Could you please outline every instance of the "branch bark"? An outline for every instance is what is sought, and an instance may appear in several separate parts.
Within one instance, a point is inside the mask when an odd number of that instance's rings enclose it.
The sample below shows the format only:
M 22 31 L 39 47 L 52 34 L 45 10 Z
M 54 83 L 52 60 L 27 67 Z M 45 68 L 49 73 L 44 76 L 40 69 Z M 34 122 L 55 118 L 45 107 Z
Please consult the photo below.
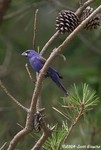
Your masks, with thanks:
M 88 6 L 96 0 L 89 0 L 82 5 L 81 6 L 76 12 L 75 14 L 79 17 L 81 16 L 83 10 Z
M 7 143 L 6 141 L 2 146 L 1 148 L 0 146 L 0 150 L 3 150 L 5 146 Z
M 51 134 L 51 131 L 47 132 L 44 132 L 39 140 L 31 150 L 40 150 L 43 145 L 47 139 Z
M 23 129 L 15 135 L 12 141 L 11 141 L 7 150 L 14 150 L 18 142 L 25 136 L 32 131 L 27 129 L 29 128 L 24 127 L 26 128 Z

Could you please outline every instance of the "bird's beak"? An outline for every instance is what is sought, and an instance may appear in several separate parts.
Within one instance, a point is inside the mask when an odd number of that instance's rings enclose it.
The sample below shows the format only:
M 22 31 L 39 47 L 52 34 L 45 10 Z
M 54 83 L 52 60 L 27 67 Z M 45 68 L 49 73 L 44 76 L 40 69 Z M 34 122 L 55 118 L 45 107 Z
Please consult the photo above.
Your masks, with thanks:
M 27 57 L 27 54 L 28 53 L 24 52 L 20 55 L 25 56 Z

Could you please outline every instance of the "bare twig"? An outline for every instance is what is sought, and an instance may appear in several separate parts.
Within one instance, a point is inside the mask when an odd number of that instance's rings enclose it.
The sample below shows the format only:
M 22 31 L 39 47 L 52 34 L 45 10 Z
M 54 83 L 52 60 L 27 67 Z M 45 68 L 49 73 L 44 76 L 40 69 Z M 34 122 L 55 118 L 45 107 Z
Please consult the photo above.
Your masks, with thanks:
M 59 54 L 60 57 L 65 61 L 66 61 L 66 57 L 62 54 Z
M 22 129 L 24 129 L 24 126 L 20 125 L 22 124 L 17 123 L 18 126 Z M 29 135 L 34 139 L 35 138 L 33 134 L 32 136 L 31 132 Z
M 34 19 L 34 28 L 33 41 L 33 48 L 35 48 L 35 44 L 36 34 L 37 24 L 37 20 L 38 8 L 35 12 Z M 42 95 L 39 95 L 36 106 L 36 111 L 37 113 L 40 108 L 39 107 L 41 96 Z M 38 73 L 36 73 L 36 81 L 38 78 Z
M 88 6 L 96 0 L 89 0 L 87 1 L 83 4 L 80 6 L 80 9 L 79 7 L 75 13 L 76 15 L 80 17 L 82 13 L 83 10 Z
M 34 17 L 34 28 L 33 41 L 33 48 L 35 48 L 36 36 L 36 31 L 37 27 L 36 29 L 37 25 L 37 19 L 38 9 L 36 9 Z
M 26 123 L 25 127 L 19 132 L 16 134 L 10 143 L 8 149 L 6 150 L 14 150 L 16 146 L 20 140 L 22 138 L 29 134 L 33 129 L 33 112 L 29 112 L 31 111 L 28 109 Z
M 63 116 L 67 119 L 69 120 L 69 118 L 62 112 L 56 108 L 54 107 L 52 107 L 53 109 L 54 110 Z
M 28 64 L 26 62 L 25 67 L 26 69 L 30 79 L 31 79 L 32 82 L 33 80 L 33 79 L 28 67 Z
M 1 87 L 8 96 L 21 108 L 27 112 L 29 110 L 27 108 L 23 106 L 19 101 L 18 103 L 18 100 L 13 97 L 6 88 L 3 84 L 1 80 L 0 81 L 0 85 Z
M 43 145 L 47 139 L 51 134 L 52 131 L 50 130 L 51 131 L 44 132 L 37 143 L 35 145 L 31 150 L 40 150 Z
M 1 148 L 0 146 L 0 150 L 3 150 L 5 146 L 7 143 L 6 141 Z

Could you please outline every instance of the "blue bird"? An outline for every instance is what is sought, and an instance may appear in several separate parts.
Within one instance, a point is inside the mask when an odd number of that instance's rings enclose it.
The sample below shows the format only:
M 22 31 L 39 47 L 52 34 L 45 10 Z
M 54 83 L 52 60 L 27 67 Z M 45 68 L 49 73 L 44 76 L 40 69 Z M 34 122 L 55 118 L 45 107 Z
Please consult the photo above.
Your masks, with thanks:
M 35 71 L 36 72 L 40 73 L 40 71 L 44 65 L 46 61 L 47 60 L 34 50 L 27 50 L 20 55 L 22 55 L 28 57 L 29 62 L 32 67 Z M 65 88 L 61 82 L 60 79 L 62 79 L 62 75 L 61 77 L 58 72 L 54 69 L 50 67 L 49 67 L 46 73 L 45 77 L 50 77 L 53 81 L 53 83 L 54 81 L 56 85 L 63 91 L 64 95 L 64 96 L 68 96 L 68 94 Z

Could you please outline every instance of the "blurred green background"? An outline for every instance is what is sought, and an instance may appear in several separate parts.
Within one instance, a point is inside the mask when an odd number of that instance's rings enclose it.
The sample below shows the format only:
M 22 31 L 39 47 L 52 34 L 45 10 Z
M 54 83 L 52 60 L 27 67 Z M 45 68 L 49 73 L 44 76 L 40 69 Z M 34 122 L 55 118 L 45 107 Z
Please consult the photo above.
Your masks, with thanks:
M 25 66 L 27 59 L 22 57 L 21 53 L 27 49 L 33 49 L 33 30 L 34 14 L 37 8 L 39 10 L 37 20 L 36 43 L 35 49 L 40 51 L 44 45 L 52 35 L 56 32 L 55 27 L 55 20 L 57 15 L 60 10 L 64 9 L 68 9 L 75 10 L 78 8 L 79 0 L 61 0 L 23 0 L 19 1 L 13 0 L 5 0 L 0 3 L 0 78 L 12 94 L 25 106 L 29 107 L 30 102 L 34 88 L 34 84 L 30 80 L 26 71 Z M 64 78 L 63 82 L 66 88 L 69 89 L 73 83 L 80 84 L 78 83 L 84 82 L 88 83 L 97 93 L 98 97 L 101 97 L 101 26 L 97 30 L 89 31 L 84 30 L 79 33 L 68 46 L 62 51 L 66 58 L 66 62 L 59 56 L 55 59 L 52 65 L 57 69 Z M 25 124 L 26 114 L 17 106 L 10 99 L 0 88 L 0 148 L 5 141 L 8 144 L 13 137 L 21 128 L 17 123 L 24 127 Z M 69 144 L 81 144 L 79 143 L 88 144 L 101 144 L 101 103 L 99 98 L 99 105 L 88 115 L 88 119 L 81 119 L 77 126 L 73 132 L 69 140 Z M 46 116 L 46 122 L 51 124 L 55 124 L 57 123 L 61 125 L 63 118 L 53 111 L 52 106 L 58 107 L 62 94 L 56 86 L 49 78 L 44 81 L 42 92 L 42 107 L 46 108 L 45 112 Z M 19 149 L 26 149 L 30 149 L 35 141 L 31 136 L 27 136 L 19 145 Z M 47 58 L 53 48 L 61 44 L 68 34 L 64 34 L 66 35 L 62 35 L 52 44 L 44 55 Z M 91 6 L 95 8 L 100 5 L 100 0 L 96 0 Z M 35 72 L 29 67 L 34 79 L 35 79 Z M 36 138 L 37 139 L 39 135 L 37 135 Z M 23 147 L 21 148 L 21 144 Z M 34 131 L 33 134 L 34 137 Z

